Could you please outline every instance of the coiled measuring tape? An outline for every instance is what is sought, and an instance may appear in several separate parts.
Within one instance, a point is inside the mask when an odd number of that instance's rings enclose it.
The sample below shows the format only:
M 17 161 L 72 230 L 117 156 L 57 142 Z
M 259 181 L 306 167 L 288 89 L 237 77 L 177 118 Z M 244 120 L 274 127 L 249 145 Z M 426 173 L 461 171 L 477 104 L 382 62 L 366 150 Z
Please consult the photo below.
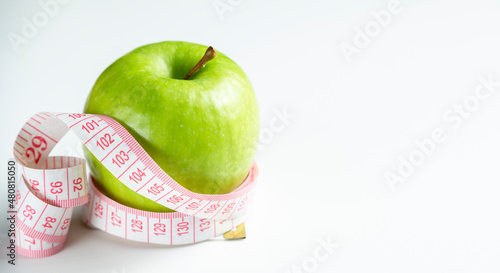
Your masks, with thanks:
M 69 228 L 73 207 L 84 205 L 83 220 L 87 225 L 126 239 L 143 242 L 170 245 L 190 244 L 206 240 L 226 233 L 230 238 L 232 230 L 242 231 L 246 213 L 254 193 L 256 178 L 258 174 L 257 165 L 253 164 L 245 181 L 233 192 L 221 195 L 208 195 L 195 193 L 185 189 L 160 168 L 132 136 L 117 122 L 108 116 L 83 114 L 41 112 L 30 118 L 19 132 L 14 145 L 14 156 L 21 168 L 22 174 L 16 196 L 17 211 L 16 218 L 16 250 L 22 255 L 30 257 L 43 257 L 52 255 L 62 250 Z M 87 176 L 84 159 L 64 156 L 50 157 L 50 152 L 58 142 L 68 131 L 72 131 L 103 165 L 124 184 L 132 190 L 164 206 L 176 211 L 171 213 L 156 213 L 134 209 L 118 203 L 104 195 Z

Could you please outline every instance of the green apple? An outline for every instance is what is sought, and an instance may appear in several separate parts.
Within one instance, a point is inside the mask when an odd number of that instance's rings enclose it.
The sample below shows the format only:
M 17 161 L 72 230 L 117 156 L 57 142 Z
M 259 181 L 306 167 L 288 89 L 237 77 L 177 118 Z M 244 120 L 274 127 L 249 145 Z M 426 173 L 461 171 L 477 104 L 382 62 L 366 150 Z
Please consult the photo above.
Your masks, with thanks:
M 259 117 L 257 101 L 249 79 L 238 65 L 225 55 L 220 53 L 210 61 L 205 58 L 209 52 L 206 46 L 186 42 L 168 41 L 140 47 L 121 57 L 112 64 L 100 75 L 89 95 L 84 108 L 84 113 L 108 115 L 123 125 L 160 167 L 176 181 L 190 191 L 205 194 L 222 194 L 230 192 L 240 185 L 246 177 L 253 161 L 257 144 L 259 131 Z M 141 210 L 160 212 L 173 211 L 132 191 L 113 176 L 85 147 L 84 153 L 97 186 L 109 197 L 120 203 Z M 206 50 L 204 60 L 200 61 Z

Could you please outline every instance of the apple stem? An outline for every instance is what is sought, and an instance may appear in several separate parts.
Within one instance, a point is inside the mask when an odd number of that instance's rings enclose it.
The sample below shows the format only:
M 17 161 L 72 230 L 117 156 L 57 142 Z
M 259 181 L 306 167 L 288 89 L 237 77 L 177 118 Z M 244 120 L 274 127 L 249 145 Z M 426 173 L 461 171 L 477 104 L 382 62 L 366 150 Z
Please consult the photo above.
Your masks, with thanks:
M 190 79 L 197 71 L 204 67 L 206 63 L 216 57 L 217 54 L 215 50 L 214 50 L 211 45 L 206 51 L 204 55 L 198 63 L 187 73 L 183 79 L 186 80 Z

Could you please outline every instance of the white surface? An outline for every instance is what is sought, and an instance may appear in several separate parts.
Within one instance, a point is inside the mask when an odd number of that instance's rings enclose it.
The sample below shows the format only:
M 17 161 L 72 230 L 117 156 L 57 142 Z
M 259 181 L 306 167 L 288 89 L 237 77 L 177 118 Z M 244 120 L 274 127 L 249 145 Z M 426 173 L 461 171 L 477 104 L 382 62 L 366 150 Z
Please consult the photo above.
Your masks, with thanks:
M 272 141 L 267 141 L 257 157 L 260 168 L 258 197 L 246 226 L 248 238 L 242 241 L 211 241 L 183 247 L 162 247 L 128 242 L 85 227 L 76 217 L 72 223 L 67 245 L 63 251 L 52 257 L 40 259 L 16 258 L 16 266 L 7 265 L 5 254 L 0 255 L 1 272 L 171 272 L 288 272 L 295 265 L 308 267 L 305 272 L 355 272 L 500 272 L 499 164 L 500 138 L 500 86 L 456 129 L 442 118 L 448 110 L 473 94 L 481 76 L 500 81 L 500 22 L 498 1 L 401 1 L 402 11 L 392 16 L 392 21 L 348 62 L 340 49 L 342 42 L 353 44 L 356 27 L 363 28 L 373 20 L 371 12 L 386 8 L 388 1 L 229 1 L 236 6 L 220 18 L 214 8 L 214 1 L 93 1 L 71 0 L 32 38 L 16 52 L 7 39 L 8 32 L 20 33 L 24 17 L 30 18 L 41 9 L 35 1 L 1 1 L 0 6 L 0 83 L 3 123 L 0 156 L 5 159 L 11 156 L 11 145 L 18 130 L 31 115 L 40 111 L 79 112 L 97 76 L 115 59 L 138 46 L 164 40 L 184 40 L 210 45 L 231 57 L 245 70 L 252 81 L 260 103 L 262 128 L 269 128 L 276 112 L 286 109 L 295 115 L 284 128 L 274 128 Z M 396 171 L 400 156 L 407 158 L 416 148 L 414 141 L 429 137 L 435 128 L 442 128 L 448 138 L 393 193 L 383 176 L 386 171 Z M 322 261 L 315 262 L 314 253 L 329 236 L 338 246 L 332 253 L 320 252 Z M 1 253 L 5 253 L 7 222 L 0 222 Z M 59 147 L 59 153 L 79 154 L 70 138 L 66 147 Z M 6 187 L 0 188 L 1 207 L 6 206 Z M 5 168 L 1 167 L 1 178 L 5 177 Z

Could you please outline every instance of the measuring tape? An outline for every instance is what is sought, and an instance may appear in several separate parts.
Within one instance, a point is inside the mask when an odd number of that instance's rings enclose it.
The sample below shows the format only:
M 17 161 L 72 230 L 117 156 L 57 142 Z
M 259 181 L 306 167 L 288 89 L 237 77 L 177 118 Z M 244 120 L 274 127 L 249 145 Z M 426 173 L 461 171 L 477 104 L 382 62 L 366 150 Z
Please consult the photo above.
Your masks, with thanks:
M 16 218 L 16 250 L 22 255 L 30 257 L 44 257 L 52 255 L 62 250 L 69 228 L 73 207 L 84 205 L 82 219 L 89 226 L 126 239 L 143 242 L 170 245 L 190 244 L 202 241 L 224 234 L 229 238 L 236 236 L 232 230 L 244 231 L 243 222 L 254 192 L 258 168 L 254 162 L 247 177 L 237 189 L 230 193 L 221 195 L 209 195 L 194 193 L 181 186 L 162 170 L 131 135 L 117 122 L 108 116 L 85 114 L 40 112 L 29 119 L 19 133 L 14 144 L 14 156 L 21 168 L 22 178 L 19 183 L 16 198 L 17 213 Z M 63 156 L 53 157 L 49 156 L 50 152 L 58 142 L 68 131 L 73 131 L 80 140 L 106 168 L 130 189 L 164 206 L 176 211 L 171 213 L 157 213 L 134 209 L 118 203 L 104 195 L 94 184 L 91 176 L 87 179 L 85 159 Z M 120 157 L 120 164 L 113 163 Z

